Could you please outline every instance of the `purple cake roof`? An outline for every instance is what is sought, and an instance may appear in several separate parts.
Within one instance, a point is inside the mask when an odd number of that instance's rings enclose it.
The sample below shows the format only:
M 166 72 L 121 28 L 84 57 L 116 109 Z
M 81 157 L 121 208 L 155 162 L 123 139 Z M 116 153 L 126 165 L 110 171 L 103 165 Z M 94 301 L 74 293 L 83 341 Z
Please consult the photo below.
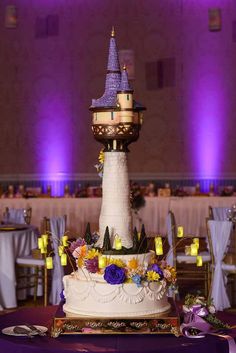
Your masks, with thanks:
M 121 80 L 120 64 L 119 63 L 118 52 L 115 39 L 114 32 L 113 30 L 112 32 L 110 42 L 108 60 L 106 79 L 105 87 L 105 91 L 102 97 L 98 99 L 93 99 L 91 108 L 96 107 L 116 107 L 117 99 L 116 94 L 117 96 L 117 90 L 119 89 Z
M 133 92 L 133 91 L 130 86 L 128 79 L 128 74 L 125 66 L 124 65 L 121 76 L 121 81 L 119 89 L 119 91 L 132 92 Z

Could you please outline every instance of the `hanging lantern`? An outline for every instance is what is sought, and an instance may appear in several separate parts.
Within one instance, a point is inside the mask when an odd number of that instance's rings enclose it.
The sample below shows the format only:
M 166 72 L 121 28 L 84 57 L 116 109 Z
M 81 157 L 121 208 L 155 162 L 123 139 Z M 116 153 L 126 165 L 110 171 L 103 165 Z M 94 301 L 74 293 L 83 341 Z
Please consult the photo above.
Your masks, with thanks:
M 38 239 L 38 247 L 40 250 L 43 246 L 43 240 L 40 236 Z
M 62 266 L 66 266 L 67 264 L 67 256 L 64 252 L 61 256 L 61 264 Z
M 44 247 L 47 247 L 48 243 L 48 234 L 44 234 L 40 237 L 42 237 Z
M 60 239 L 62 239 L 62 243 L 64 247 L 67 247 L 69 245 L 68 242 L 68 237 L 69 236 L 65 235 Z
M 47 257 L 46 258 L 46 268 L 49 269 L 53 269 L 53 260 L 51 256 Z
M 64 252 L 64 246 L 63 245 L 59 245 L 58 248 L 58 253 L 60 257 L 61 257 L 61 256 Z
M 182 238 L 184 234 L 183 230 L 183 226 L 178 226 L 177 229 L 177 236 L 178 238 Z
M 163 255 L 163 249 L 162 238 L 160 236 L 156 236 L 158 237 L 155 237 L 155 249 L 156 255 Z

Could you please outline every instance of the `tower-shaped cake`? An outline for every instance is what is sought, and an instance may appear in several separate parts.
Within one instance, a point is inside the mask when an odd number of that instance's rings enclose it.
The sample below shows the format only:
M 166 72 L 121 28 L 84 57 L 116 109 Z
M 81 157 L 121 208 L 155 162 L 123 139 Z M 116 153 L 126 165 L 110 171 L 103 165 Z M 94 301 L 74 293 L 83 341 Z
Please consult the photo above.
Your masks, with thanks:
M 102 186 L 103 192 L 102 205 L 99 222 L 99 231 L 100 235 L 97 246 L 102 248 L 104 243 L 104 235 L 107 228 L 108 227 L 110 237 L 111 247 L 115 249 L 115 237 L 117 236 L 121 241 L 122 247 L 129 249 L 133 247 L 133 238 L 130 199 L 129 179 L 128 174 L 127 159 L 128 145 L 138 139 L 143 119 L 143 113 L 144 107 L 133 100 L 133 91 L 130 87 L 127 72 L 124 65 L 121 73 L 114 31 L 112 30 L 110 42 L 105 88 L 105 92 L 101 98 L 92 100 L 92 104 L 90 109 L 93 113 L 93 117 L 92 128 L 95 139 L 104 144 L 104 158 L 103 181 Z
M 167 289 L 170 284 L 175 282 L 175 272 L 162 261 L 159 265 L 155 252 L 149 251 L 145 231 L 143 226 L 139 237 L 137 231 L 132 229 L 129 180 L 128 176 L 127 159 L 128 145 L 138 139 L 140 129 L 142 124 L 144 107 L 133 100 L 133 92 L 129 85 L 127 73 L 125 67 L 120 71 L 117 48 L 115 40 L 114 31 L 111 33 L 105 90 L 103 97 L 93 101 L 90 109 L 93 113 L 93 121 L 92 126 L 94 137 L 104 145 L 103 193 L 102 204 L 99 222 L 99 239 L 94 239 L 88 226 L 85 236 L 77 239 L 69 248 L 76 261 L 77 269 L 63 279 L 64 284 L 65 302 L 63 309 L 67 316 L 79 317 L 86 316 L 101 318 L 109 318 L 136 317 L 161 313 L 169 310 L 170 306 L 167 299 Z

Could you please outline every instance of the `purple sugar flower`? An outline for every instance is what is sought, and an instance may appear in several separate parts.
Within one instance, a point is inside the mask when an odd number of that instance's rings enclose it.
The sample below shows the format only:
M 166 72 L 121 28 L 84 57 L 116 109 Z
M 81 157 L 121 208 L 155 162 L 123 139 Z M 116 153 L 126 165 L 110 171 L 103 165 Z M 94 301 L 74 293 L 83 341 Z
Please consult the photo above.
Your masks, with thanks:
M 159 274 L 160 278 L 161 281 L 164 277 L 164 275 L 162 269 L 156 264 L 152 264 L 152 265 L 148 267 L 148 271 L 153 271 Z
M 113 263 L 105 268 L 104 277 L 107 283 L 114 285 L 115 284 L 120 284 L 124 282 L 126 277 L 124 268 L 119 267 Z
M 96 273 L 97 272 L 99 268 L 98 267 L 98 258 L 97 256 L 92 259 L 89 259 L 85 260 L 85 266 L 88 271 L 92 273 Z
M 75 249 L 81 246 L 85 245 L 85 240 L 82 238 L 78 238 L 77 240 L 72 242 L 70 245 L 69 249 L 71 253 L 73 253 Z

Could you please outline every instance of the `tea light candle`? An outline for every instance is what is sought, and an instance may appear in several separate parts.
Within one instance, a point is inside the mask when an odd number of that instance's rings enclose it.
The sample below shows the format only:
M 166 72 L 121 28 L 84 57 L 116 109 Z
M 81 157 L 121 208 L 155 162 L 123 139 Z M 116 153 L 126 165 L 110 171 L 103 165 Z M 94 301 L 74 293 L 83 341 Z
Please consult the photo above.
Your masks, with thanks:
M 122 245 L 121 238 L 120 237 L 116 235 L 115 238 L 115 249 L 117 250 L 121 250 L 122 249 Z
M 61 264 L 62 266 L 66 266 L 67 264 L 67 256 L 64 252 L 61 256 Z
M 196 246 L 198 247 L 199 250 L 199 238 L 193 238 L 193 243 L 197 245 Z
M 62 238 L 62 243 L 64 247 L 67 247 L 68 245 L 68 236 L 66 235 L 65 234 Z
M 42 235 L 43 243 L 44 247 L 47 247 L 48 243 L 48 234 L 44 234 Z
M 60 257 L 61 257 L 61 256 L 64 252 L 64 246 L 63 245 L 59 245 L 58 248 L 58 253 Z
M 190 246 L 190 255 L 193 256 L 197 256 L 198 254 L 198 246 L 195 244 L 193 242 Z
M 43 246 L 43 240 L 40 236 L 38 239 L 38 247 L 40 250 Z
M 46 257 L 46 268 L 49 269 L 53 269 L 53 260 L 51 256 L 50 257 Z
M 99 268 L 101 269 L 105 267 L 106 267 L 106 257 L 104 256 L 99 256 L 98 263 Z
M 202 256 L 198 255 L 196 258 L 196 266 L 199 267 L 203 266 Z
M 183 236 L 183 226 L 178 226 L 177 229 L 177 236 L 178 238 L 182 238 Z

